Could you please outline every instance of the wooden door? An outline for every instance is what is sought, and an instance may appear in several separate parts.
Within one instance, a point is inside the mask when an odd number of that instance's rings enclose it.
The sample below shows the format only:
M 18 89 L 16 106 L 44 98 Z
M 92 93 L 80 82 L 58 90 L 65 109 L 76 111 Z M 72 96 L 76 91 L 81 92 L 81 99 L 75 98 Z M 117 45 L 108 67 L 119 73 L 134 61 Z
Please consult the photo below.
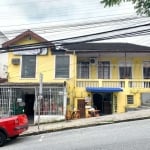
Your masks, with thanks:
M 112 113 L 111 109 L 112 105 L 111 107 L 111 102 L 109 101 L 104 101 L 104 114 L 111 114 Z
M 85 100 L 83 99 L 79 99 L 78 102 L 78 109 L 80 112 L 80 118 L 85 118 Z

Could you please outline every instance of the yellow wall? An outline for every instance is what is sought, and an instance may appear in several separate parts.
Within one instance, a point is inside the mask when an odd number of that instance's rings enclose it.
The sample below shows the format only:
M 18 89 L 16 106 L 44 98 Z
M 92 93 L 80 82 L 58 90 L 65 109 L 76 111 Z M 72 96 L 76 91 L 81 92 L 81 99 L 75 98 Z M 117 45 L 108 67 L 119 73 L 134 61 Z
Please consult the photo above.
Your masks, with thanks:
M 11 63 L 11 59 L 14 58 L 20 58 L 21 60 L 21 56 L 14 56 L 13 53 L 9 52 L 8 70 L 9 76 L 8 80 L 9 82 L 22 83 L 35 83 L 39 82 L 39 74 L 42 73 L 43 75 L 43 82 L 51 82 L 49 83 L 56 82 L 62 82 L 65 80 L 63 79 L 55 79 L 55 55 L 51 55 L 50 48 L 48 51 L 48 55 L 42 56 L 44 55 L 38 56 L 37 57 L 36 79 L 21 79 L 21 64 L 19 65 L 14 65 Z M 85 87 L 83 88 L 77 88 L 76 85 L 76 71 L 77 57 L 75 54 L 71 54 L 70 57 L 70 78 L 66 80 L 67 84 L 67 96 L 70 100 L 70 102 L 67 108 L 72 109 L 72 107 L 77 107 L 77 99 L 84 99 L 87 95 L 87 90 L 86 92 Z M 140 92 L 135 92 L 132 90 L 128 89 L 124 89 L 124 91 L 123 92 L 113 93 L 117 95 L 118 105 L 117 112 L 120 113 L 125 111 L 125 107 L 127 106 L 127 95 L 134 95 L 134 99 L 135 101 L 133 105 L 129 106 L 130 107 L 135 107 L 140 106 L 141 103 L 140 98 Z M 131 61 L 133 65 L 133 79 L 142 79 L 142 71 L 138 71 L 143 69 L 142 68 L 142 64 L 144 60 L 150 60 L 150 56 L 144 56 L 146 57 L 142 57 L 128 58 L 127 61 Z M 124 56 L 118 57 L 114 56 L 109 57 L 109 54 L 108 56 L 104 56 L 99 59 L 102 61 L 110 61 L 112 67 L 111 68 L 111 78 L 114 79 L 119 79 L 119 72 L 118 65 L 121 60 L 124 61 Z M 97 66 L 91 64 L 90 69 L 90 78 L 92 79 L 96 79 L 97 77 Z M 35 39 L 29 40 L 29 39 L 25 37 L 24 39 L 16 43 L 16 45 L 19 44 L 29 44 L 38 42 L 40 42 Z M 148 92 L 150 92 L 149 89 Z

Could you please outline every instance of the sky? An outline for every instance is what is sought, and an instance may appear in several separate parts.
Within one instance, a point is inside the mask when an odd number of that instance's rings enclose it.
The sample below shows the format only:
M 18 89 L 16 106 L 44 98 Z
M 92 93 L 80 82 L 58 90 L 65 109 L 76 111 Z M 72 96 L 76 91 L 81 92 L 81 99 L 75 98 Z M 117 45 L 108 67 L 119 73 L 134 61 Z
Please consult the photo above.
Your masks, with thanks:
M 101 3 L 100 5 L 100 0 L 25 0 L 27 1 L 21 0 L 1 0 L 0 3 L 0 19 L 3 20 L 0 25 L 0 27 L 7 26 L 16 25 L 27 24 L 36 23 L 40 22 L 40 23 L 49 21 L 56 22 L 68 21 L 67 22 L 74 20 L 82 19 L 83 21 L 87 20 L 100 18 L 107 17 L 112 17 L 130 15 L 134 14 L 135 12 L 133 8 L 133 5 L 129 5 L 126 3 L 122 5 L 119 8 L 118 6 L 110 8 L 105 8 Z
M 25 0 L 27 1 L 21 0 L 0 0 L 0 31 L 4 32 L 9 39 L 14 38 L 18 34 L 24 30 L 31 29 L 49 40 L 53 40 L 82 35 L 100 32 L 114 29 L 118 28 L 122 26 L 125 27 L 138 22 L 123 22 L 123 24 L 113 22 L 113 24 L 107 23 L 109 24 L 100 25 L 96 27 L 91 26 L 84 29 L 73 27 L 75 28 L 70 28 L 70 24 L 75 26 L 82 23 L 84 24 L 88 22 L 88 23 L 97 22 L 101 22 L 124 18 L 129 17 L 133 17 L 137 16 L 135 12 L 134 7 L 131 3 L 122 3 L 121 5 L 108 8 L 104 8 L 104 5 L 100 4 L 100 0 Z M 139 42 L 133 39 L 133 43 Z

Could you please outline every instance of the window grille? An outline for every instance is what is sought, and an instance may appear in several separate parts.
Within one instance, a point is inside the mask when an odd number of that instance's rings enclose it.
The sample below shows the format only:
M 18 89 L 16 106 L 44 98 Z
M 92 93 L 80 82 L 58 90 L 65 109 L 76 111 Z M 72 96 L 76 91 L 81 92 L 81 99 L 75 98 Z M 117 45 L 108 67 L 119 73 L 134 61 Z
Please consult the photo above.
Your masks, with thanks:
M 134 99 L 133 95 L 127 95 L 127 103 L 130 104 L 134 104 Z
M 106 61 L 102 62 L 98 62 L 98 78 L 101 79 L 109 79 L 110 77 L 110 62 Z
M 77 67 L 77 77 L 81 79 L 88 79 L 89 77 L 89 62 L 78 62 Z
M 40 115 L 62 115 L 64 114 L 63 110 L 64 102 L 64 93 L 63 88 L 43 88 L 43 97 L 41 101 L 40 102 Z M 36 110 L 36 114 L 38 114 L 38 107 L 35 108 L 37 108 Z

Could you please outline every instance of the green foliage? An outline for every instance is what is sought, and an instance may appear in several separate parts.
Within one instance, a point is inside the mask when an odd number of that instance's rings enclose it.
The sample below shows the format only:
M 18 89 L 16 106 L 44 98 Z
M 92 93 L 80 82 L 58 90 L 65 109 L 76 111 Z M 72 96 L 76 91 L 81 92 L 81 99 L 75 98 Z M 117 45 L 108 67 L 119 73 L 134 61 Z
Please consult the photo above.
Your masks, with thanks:
M 123 2 L 132 2 L 134 5 L 135 11 L 136 9 L 137 14 L 141 15 L 146 14 L 144 15 L 150 16 L 150 0 L 101 0 L 101 3 L 104 4 L 105 7 L 109 6 L 110 7 L 115 6 L 113 5 L 118 5 Z

